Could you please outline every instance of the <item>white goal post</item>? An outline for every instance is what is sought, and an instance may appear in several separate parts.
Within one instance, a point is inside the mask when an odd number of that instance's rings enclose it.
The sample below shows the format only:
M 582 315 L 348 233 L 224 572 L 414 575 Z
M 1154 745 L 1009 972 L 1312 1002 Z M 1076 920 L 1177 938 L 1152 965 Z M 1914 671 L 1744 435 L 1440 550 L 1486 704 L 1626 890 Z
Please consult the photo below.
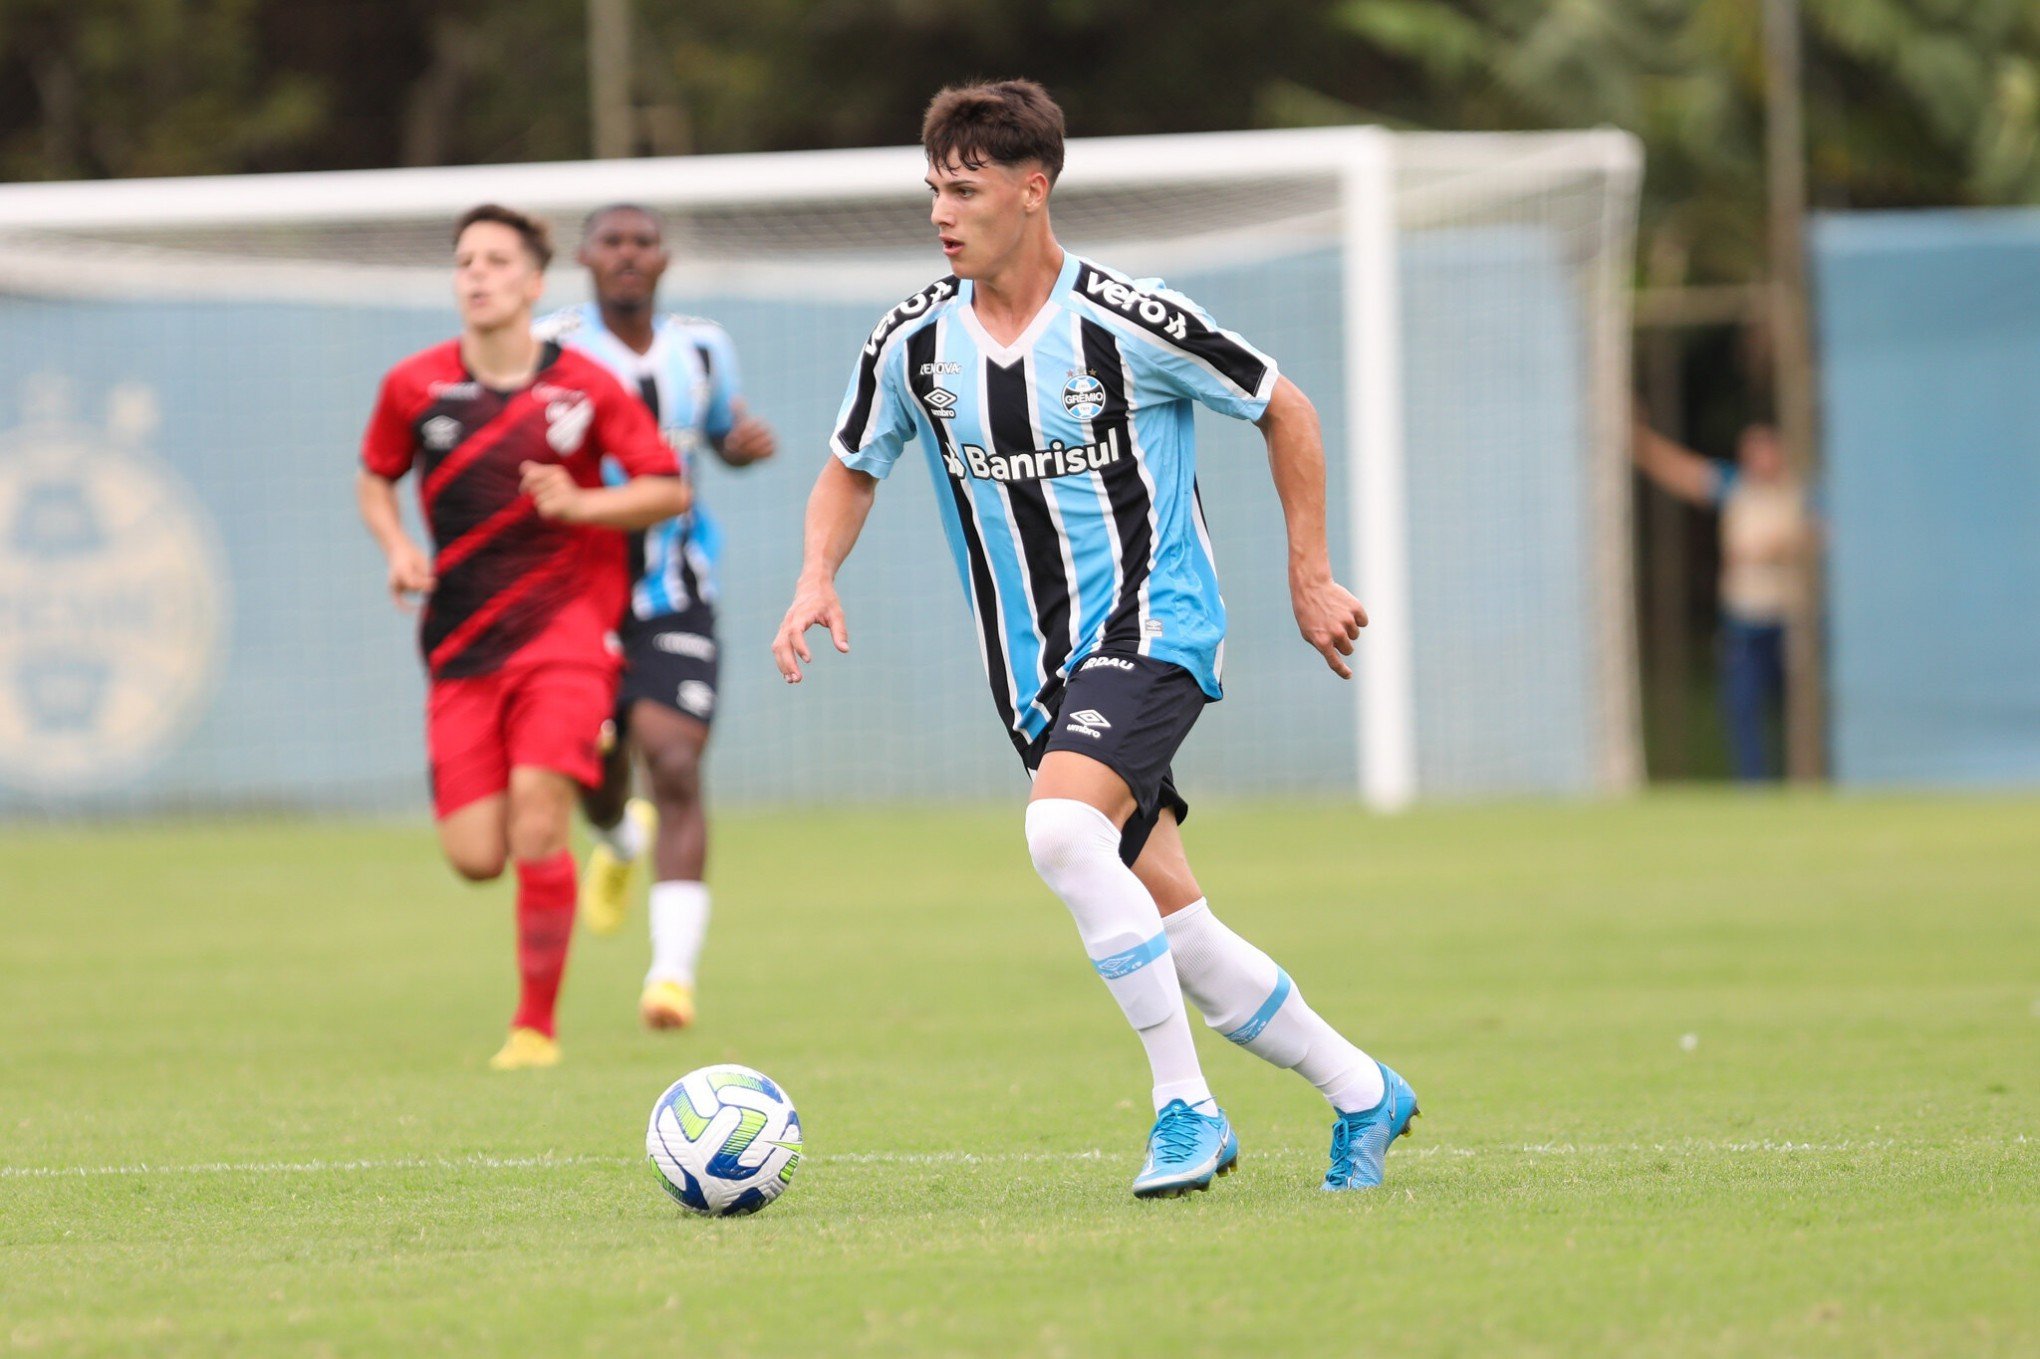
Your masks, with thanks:
M 944 566 L 939 553 L 884 559 L 852 613 L 880 638 L 804 709 L 748 692 L 763 672 L 734 653 L 777 616 L 799 541 L 798 510 L 859 335 L 884 307 L 943 272 L 925 220 L 922 153 L 905 148 L 0 187 L 0 352 L 24 386 L 0 397 L 0 528 L 61 471 L 9 478 L 37 437 L 80 446 L 117 389 L 153 411 L 129 451 L 197 494 L 201 537 L 230 564 L 198 695 L 178 711 L 144 712 L 113 654 L 149 631 L 80 640 L 58 610 L 0 609 L 0 653 L 23 657 L 22 679 L 0 675 L 0 813 L 277 803 L 310 807 L 395 805 L 417 797 L 415 706 L 387 718 L 373 689 L 416 683 L 343 504 L 325 509 L 382 367 L 453 323 L 447 300 L 448 224 L 474 202 L 500 201 L 550 217 L 564 238 L 594 206 L 632 200 L 660 211 L 676 258 L 662 292 L 668 306 L 721 319 L 735 335 L 758 410 L 781 429 L 786 467 L 711 482 L 710 501 L 730 524 L 724 679 L 730 694 L 716 780 L 737 798 L 945 797 L 994 792 L 1014 777 L 981 683 L 947 658 L 969 650 L 953 582 L 920 594 Z M 1373 615 L 1345 698 L 1286 628 L 1279 518 L 1237 454 L 1258 444 L 1200 415 L 1201 467 L 1234 625 L 1232 702 L 1213 709 L 1199 782 L 1225 794 L 1357 793 L 1384 810 L 1421 798 L 1626 791 L 1640 781 L 1626 464 L 1627 292 L 1641 151 L 1619 131 L 1432 135 L 1338 128 L 1073 140 L 1055 199 L 1058 233 L 1070 248 L 1185 289 L 1276 357 L 1326 413 L 1338 562 Z M 289 656 L 306 632 L 272 576 L 288 560 L 338 639 Z M 0 549 L 0 596 L 51 580 L 31 546 Z M 97 667 L 103 712 L 42 692 L 79 665 Z M 93 739 L 148 745 L 147 759 L 93 768 Z M 74 742 L 70 775 L 51 780 L 36 751 L 53 740 Z M 553 302 L 584 295 L 570 258 L 553 267 Z M 357 692 L 329 666 L 345 656 L 371 672 Z M 112 544 L 97 589 L 122 592 Z

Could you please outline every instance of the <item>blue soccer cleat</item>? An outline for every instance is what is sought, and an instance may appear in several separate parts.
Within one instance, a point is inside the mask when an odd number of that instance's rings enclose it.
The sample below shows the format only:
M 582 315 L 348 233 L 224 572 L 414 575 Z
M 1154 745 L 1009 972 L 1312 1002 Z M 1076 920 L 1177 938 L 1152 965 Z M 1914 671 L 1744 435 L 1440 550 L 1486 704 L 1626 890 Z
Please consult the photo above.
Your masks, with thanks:
M 1329 1168 L 1322 1187 L 1326 1191 L 1354 1190 L 1376 1187 L 1382 1184 L 1385 1158 L 1392 1141 L 1405 1134 L 1419 1111 L 1416 1093 L 1406 1081 L 1384 1064 L 1377 1063 L 1382 1073 L 1385 1087 L 1382 1101 L 1368 1110 L 1340 1115 L 1333 1125 Z
M 1133 1184 L 1133 1194 L 1140 1198 L 1173 1197 L 1208 1189 L 1214 1178 L 1234 1171 L 1239 1155 L 1239 1142 L 1222 1110 L 1210 1116 L 1197 1113 L 1184 1100 L 1176 1099 L 1160 1110 L 1150 1134 L 1146 1161 Z

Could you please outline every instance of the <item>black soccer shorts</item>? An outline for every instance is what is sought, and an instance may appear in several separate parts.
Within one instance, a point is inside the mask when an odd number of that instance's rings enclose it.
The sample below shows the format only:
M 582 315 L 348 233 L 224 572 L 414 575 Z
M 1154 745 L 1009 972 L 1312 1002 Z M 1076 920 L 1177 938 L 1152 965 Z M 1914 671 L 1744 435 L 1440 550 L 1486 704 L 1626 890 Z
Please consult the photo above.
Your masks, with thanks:
M 1104 763 L 1124 780 L 1138 804 L 1122 830 L 1121 859 L 1131 867 L 1143 849 L 1164 808 L 1180 823 L 1190 810 L 1173 781 L 1171 761 L 1209 700 L 1193 675 L 1181 666 L 1135 654 L 1097 653 L 1078 663 L 1047 728 L 1020 752 L 1026 767 L 1033 772 L 1050 750 L 1072 750 Z
M 624 652 L 624 666 L 618 692 L 616 721 L 619 732 L 627 730 L 630 707 L 639 700 L 651 701 L 706 725 L 712 722 L 718 698 L 719 656 L 713 605 L 698 599 L 681 611 L 648 619 L 629 619 L 619 633 Z

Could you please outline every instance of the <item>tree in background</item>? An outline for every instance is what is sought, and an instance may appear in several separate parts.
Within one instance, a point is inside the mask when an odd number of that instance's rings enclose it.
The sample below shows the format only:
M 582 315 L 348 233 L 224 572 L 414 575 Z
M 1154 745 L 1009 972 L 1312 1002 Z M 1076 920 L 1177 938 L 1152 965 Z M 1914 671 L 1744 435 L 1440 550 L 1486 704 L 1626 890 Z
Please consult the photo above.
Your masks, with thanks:
M 1637 132 L 1648 148 L 1644 228 L 1658 255 L 1690 258 L 1692 276 L 1705 281 L 1742 280 L 1762 273 L 1764 219 L 1762 23 L 1758 0 L 1631 0 L 1621 5 L 1572 0 L 1348 0 L 1334 8 L 1349 32 L 1421 73 L 1414 100 L 1366 105 L 1388 119 L 1426 127 L 1511 129 L 1611 124 Z M 2040 7 L 2027 0 L 1804 0 L 1810 181 L 1816 205 L 1835 208 L 2008 203 L 2040 201 Z
M 903 143 L 936 84 L 982 76 L 1032 74 L 1054 88 L 1083 136 L 1370 120 L 1440 130 L 1621 125 L 1647 142 L 1646 243 L 1679 279 L 1741 281 L 1762 272 L 1762 81 L 1758 0 L 1304 0 L 1243 15 L 1236 0 L 757 0 L 738 6 L 635 0 L 636 67 L 642 150 L 716 152 Z M 0 170 L 22 179 L 569 159 L 587 154 L 586 0 L 0 0 Z M 1820 206 L 2040 202 L 2040 7 L 2029 0 L 1805 0 L 1812 182 Z
M 324 82 L 316 72 L 270 66 L 263 58 L 260 37 L 265 0 L 219 0 L 205 5 L 181 0 L 103 0 L 89 5 L 56 0 L 7 0 L 0 4 L 0 171 L 12 179 L 171 175 L 261 167 L 310 140 L 331 116 Z

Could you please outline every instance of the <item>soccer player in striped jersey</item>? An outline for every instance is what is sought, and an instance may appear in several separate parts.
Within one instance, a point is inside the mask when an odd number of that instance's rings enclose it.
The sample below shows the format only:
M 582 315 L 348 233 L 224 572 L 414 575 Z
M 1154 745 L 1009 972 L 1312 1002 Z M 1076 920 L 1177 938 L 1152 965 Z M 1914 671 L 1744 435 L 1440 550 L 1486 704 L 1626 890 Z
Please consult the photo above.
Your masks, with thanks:
M 690 497 L 678 464 L 643 405 L 595 362 L 534 337 L 531 320 L 551 251 L 544 227 L 510 208 L 485 204 L 466 213 L 456 227 L 454 281 L 463 334 L 402 361 L 386 375 L 363 441 L 357 498 L 363 520 L 387 557 L 389 587 L 400 605 L 425 597 L 419 636 L 429 675 L 427 739 L 435 813 L 444 855 L 457 872 L 475 882 L 494 879 L 514 861 L 520 997 L 508 1039 L 490 1063 L 500 1070 L 556 1064 L 555 1008 L 575 915 L 575 866 L 567 845 L 575 785 L 600 781 L 600 732 L 614 710 L 618 665 L 614 632 L 628 589 L 624 534 L 686 511 Z M 430 561 L 403 528 L 394 483 L 412 471 L 436 551 Z M 603 485 L 605 459 L 630 474 L 622 485 Z
M 624 671 L 602 785 L 583 794 L 582 805 L 597 842 L 581 875 L 580 914 L 596 934 L 614 933 L 627 914 L 635 866 L 648 852 L 656 875 L 648 895 L 653 955 L 639 1001 L 640 1018 L 651 1029 L 682 1029 L 696 1017 L 695 972 L 711 909 L 704 874 L 707 842 L 701 764 L 716 706 L 719 663 L 715 608 L 722 532 L 697 498 L 689 512 L 653 526 L 633 542 L 633 588 L 621 628 Z M 714 321 L 657 313 L 657 288 L 668 262 L 659 219 L 642 205 L 618 203 L 599 208 L 586 218 L 577 259 L 588 271 L 595 299 L 541 320 L 538 331 L 602 364 L 645 402 L 692 479 L 694 458 L 704 446 L 730 467 L 743 467 L 770 457 L 777 444 L 771 428 L 744 409 L 734 343 Z M 629 798 L 633 748 L 642 756 L 651 802 Z
M 1290 592 L 1301 635 L 1342 679 L 1366 613 L 1331 574 L 1324 522 L 1324 454 L 1315 408 L 1274 362 L 1181 295 L 1065 251 L 1050 230 L 1049 200 L 1063 161 L 1063 115 L 1039 84 L 1012 81 L 943 90 L 929 106 L 923 128 L 934 227 L 952 272 L 887 312 L 863 345 L 807 515 L 803 571 L 773 647 L 783 677 L 799 682 L 809 627 L 826 626 L 839 652 L 850 647 L 834 576 L 861 531 L 879 484 L 910 441 L 921 444 L 998 711 L 1034 782 L 1024 824 L 1034 868 L 1071 911 L 1088 957 L 1146 1047 L 1156 1118 L 1132 1192 L 1146 1198 L 1203 1189 L 1235 1164 L 1240 1144 L 1203 1078 L 1186 1018 L 1184 996 L 1230 1041 L 1310 1081 L 1335 1108 L 1326 1190 L 1380 1184 L 1386 1151 L 1417 1111 L 1414 1091 L 1319 1018 L 1281 967 L 1218 920 L 1190 868 L 1177 827 L 1188 807 L 1172 780 L 1170 761 L 1205 703 L 1219 699 L 1225 617 L 1195 484 L 1193 404 L 1260 427 L 1288 528 Z

